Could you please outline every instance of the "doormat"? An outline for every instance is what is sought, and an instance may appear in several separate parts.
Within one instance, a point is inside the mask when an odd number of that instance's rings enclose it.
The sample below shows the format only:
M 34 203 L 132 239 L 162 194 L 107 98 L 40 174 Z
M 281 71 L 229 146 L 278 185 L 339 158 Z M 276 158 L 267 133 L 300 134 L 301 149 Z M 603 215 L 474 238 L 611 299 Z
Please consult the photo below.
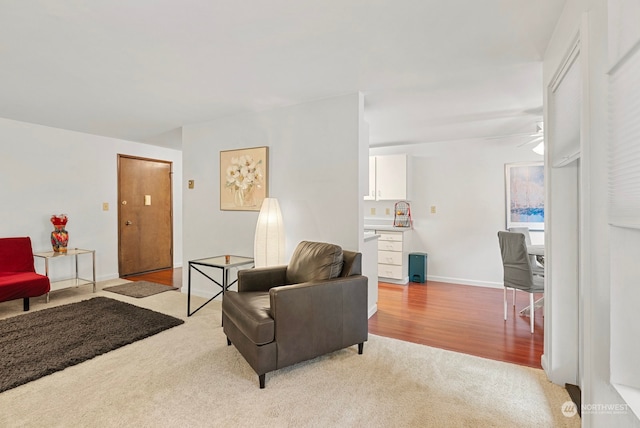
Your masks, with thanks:
M 141 298 L 172 290 L 176 290 L 179 288 L 147 281 L 134 281 L 123 284 L 104 288 L 103 290 L 135 298 Z
M 100 355 L 184 323 L 181 319 L 106 297 L 96 297 L 91 299 L 0 320 L 0 350 L 0 392 L 2 392 L 80 363 Z

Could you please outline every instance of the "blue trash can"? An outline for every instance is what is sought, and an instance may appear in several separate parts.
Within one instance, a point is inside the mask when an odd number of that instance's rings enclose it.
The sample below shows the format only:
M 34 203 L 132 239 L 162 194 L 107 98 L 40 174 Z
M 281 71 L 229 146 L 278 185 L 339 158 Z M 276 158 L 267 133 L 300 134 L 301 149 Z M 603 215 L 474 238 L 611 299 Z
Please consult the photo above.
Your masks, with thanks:
M 427 253 L 409 253 L 409 279 L 411 282 L 424 283 L 426 282 L 427 274 Z

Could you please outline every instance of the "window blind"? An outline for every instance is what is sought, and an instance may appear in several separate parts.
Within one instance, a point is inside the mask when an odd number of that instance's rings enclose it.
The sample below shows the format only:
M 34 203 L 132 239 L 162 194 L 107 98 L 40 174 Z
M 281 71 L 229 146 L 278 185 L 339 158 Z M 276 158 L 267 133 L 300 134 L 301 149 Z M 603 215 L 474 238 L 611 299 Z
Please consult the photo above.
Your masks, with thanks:
M 640 53 L 636 53 L 628 56 L 611 71 L 609 78 L 609 131 L 610 135 L 609 148 L 609 191 L 610 207 L 609 217 L 610 223 L 618 226 L 640 228 L 640 87 L 638 79 L 640 75 Z

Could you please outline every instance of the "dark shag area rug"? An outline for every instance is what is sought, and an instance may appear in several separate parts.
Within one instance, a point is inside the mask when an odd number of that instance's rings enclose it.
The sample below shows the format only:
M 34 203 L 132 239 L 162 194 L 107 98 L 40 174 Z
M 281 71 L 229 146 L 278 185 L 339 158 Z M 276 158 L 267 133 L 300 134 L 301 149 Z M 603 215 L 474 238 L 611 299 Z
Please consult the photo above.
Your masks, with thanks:
M 94 357 L 184 323 L 183 320 L 113 299 L 102 297 L 96 297 L 88 300 L 33 312 L 6 319 L 0 321 L 0 392 L 10 389 L 90 359 Z
M 104 288 L 103 290 L 131 297 L 140 298 L 146 297 L 170 290 L 176 290 L 179 288 L 147 281 L 135 281 Z

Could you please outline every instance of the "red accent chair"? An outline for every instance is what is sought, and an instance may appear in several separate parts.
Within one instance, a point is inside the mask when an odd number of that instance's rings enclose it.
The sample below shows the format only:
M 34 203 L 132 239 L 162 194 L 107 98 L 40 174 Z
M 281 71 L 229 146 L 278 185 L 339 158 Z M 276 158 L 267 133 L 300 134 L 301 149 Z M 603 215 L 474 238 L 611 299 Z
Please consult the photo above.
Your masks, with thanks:
M 25 312 L 29 310 L 29 298 L 44 295 L 50 291 L 50 282 L 48 277 L 35 273 L 34 261 L 30 237 L 14 237 L 12 238 L 0 238 L 0 302 L 23 298 L 24 300 L 23 307 Z

